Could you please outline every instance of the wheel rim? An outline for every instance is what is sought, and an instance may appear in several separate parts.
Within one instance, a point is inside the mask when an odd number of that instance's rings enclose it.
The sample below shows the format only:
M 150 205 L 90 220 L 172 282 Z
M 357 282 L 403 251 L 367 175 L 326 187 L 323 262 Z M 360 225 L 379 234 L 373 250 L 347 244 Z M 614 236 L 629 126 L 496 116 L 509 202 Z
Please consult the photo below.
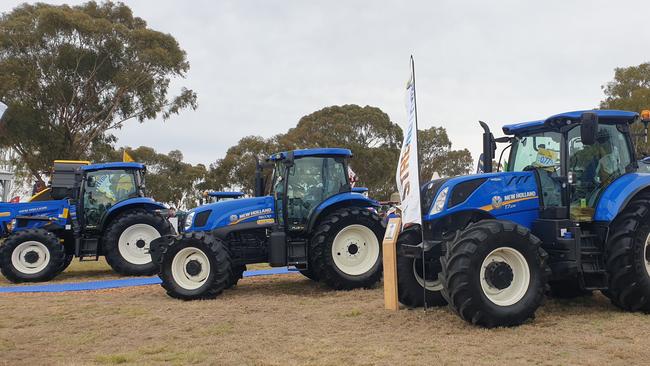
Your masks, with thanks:
M 530 269 L 526 260 L 522 254 L 514 248 L 506 247 L 500 247 L 488 254 L 481 265 L 480 278 L 481 287 L 486 297 L 495 304 L 501 306 L 509 306 L 514 304 L 521 300 L 527 292 L 530 282 Z
M 432 280 L 425 280 L 422 275 L 421 277 L 418 271 L 422 271 L 422 262 L 418 262 L 418 260 L 413 260 L 413 273 L 415 278 L 419 285 L 429 291 L 442 291 L 442 283 L 440 279 Z
M 332 245 L 332 255 L 334 263 L 339 270 L 345 274 L 354 276 L 364 274 L 373 268 L 379 257 L 379 242 L 374 232 L 367 227 L 359 224 L 355 224 L 346 227 L 337 234 Z
M 152 240 L 160 237 L 160 233 L 153 226 L 146 224 L 134 224 L 125 229 L 120 236 L 118 242 L 118 250 L 123 259 L 130 263 L 138 265 L 147 264 L 151 262 L 151 257 L 149 253 L 149 247 Z
M 178 285 L 187 290 L 194 290 L 202 286 L 207 280 L 210 270 L 210 263 L 206 254 L 200 249 L 193 247 L 187 247 L 179 251 L 174 257 L 171 268 L 172 277 Z
M 13 267 L 20 272 L 26 274 L 33 274 L 38 273 L 45 269 L 49 263 L 51 258 L 49 250 L 43 243 L 36 241 L 27 241 L 20 244 L 13 250 L 11 259 Z
M 648 236 L 645 240 L 645 244 L 643 247 L 643 262 L 645 265 L 645 270 L 647 275 L 650 276 L 650 234 L 648 234 Z

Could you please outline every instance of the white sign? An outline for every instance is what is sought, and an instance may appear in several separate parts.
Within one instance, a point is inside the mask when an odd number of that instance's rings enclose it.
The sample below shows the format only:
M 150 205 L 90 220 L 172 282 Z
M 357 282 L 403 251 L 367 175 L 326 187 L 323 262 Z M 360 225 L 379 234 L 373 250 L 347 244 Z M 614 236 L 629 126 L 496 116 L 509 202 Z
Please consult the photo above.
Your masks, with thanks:
M 0 118 L 2 118 L 2 117 L 5 112 L 7 108 L 7 105 L 1 102 L 0 103 Z
M 421 215 L 420 194 L 417 134 L 417 125 L 414 70 L 413 61 L 411 58 L 411 74 L 406 88 L 407 94 L 406 104 L 408 119 L 407 125 L 404 131 L 404 138 L 401 149 L 396 176 L 396 180 L 401 202 L 400 208 L 402 213 L 402 224 L 413 223 L 421 224 Z

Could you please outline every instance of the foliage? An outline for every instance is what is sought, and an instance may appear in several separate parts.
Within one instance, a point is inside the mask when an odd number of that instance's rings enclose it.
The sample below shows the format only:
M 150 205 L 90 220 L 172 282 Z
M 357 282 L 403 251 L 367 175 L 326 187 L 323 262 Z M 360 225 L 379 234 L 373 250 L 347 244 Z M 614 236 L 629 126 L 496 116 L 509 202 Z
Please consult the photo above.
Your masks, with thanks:
M 206 167 L 203 164 L 193 165 L 183 162 L 183 156 L 181 152 L 177 150 L 173 150 L 167 154 L 157 153 L 154 149 L 145 146 L 141 146 L 133 150 L 128 150 L 128 152 L 136 161 L 144 163 L 147 167 L 146 184 L 148 195 L 158 201 L 167 203 L 174 207 L 186 209 L 196 207 L 201 199 L 200 183 L 204 180 L 207 173 Z M 115 152 L 120 157 L 114 156 L 112 160 L 119 160 L 123 151 Z
M 451 150 L 452 143 L 443 127 L 433 127 L 418 132 L 420 156 L 421 178 L 423 182 L 430 180 L 435 171 L 442 176 L 453 176 L 469 174 L 471 172 L 473 162 L 470 151 L 466 149 L 460 150 Z
M 285 133 L 267 139 L 257 136 L 249 136 L 242 139 L 227 151 L 226 156 L 212 164 L 203 187 L 207 189 L 240 189 L 247 193 L 252 194 L 254 188 L 255 158 L 264 159 L 275 152 L 295 149 L 325 147 L 343 147 L 352 149 L 354 156 L 349 163 L 360 179 L 357 185 L 368 187 L 373 197 L 380 199 L 388 199 L 395 190 L 395 173 L 403 131 L 379 108 L 368 106 L 346 105 L 327 107 L 301 118 L 296 126 Z M 443 175 L 456 175 L 469 173 L 472 163 L 471 154 L 466 150 L 451 150 L 451 144 L 444 128 L 433 127 L 420 132 L 420 144 L 422 151 L 422 179 L 427 181 L 435 170 Z
M 0 97 L 9 107 L 0 130 L 0 146 L 14 148 L 22 165 L 34 178 L 41 180 L 41 174 L 49 168 L 53 159 L 77 159 L 88 158 L 115 142 L 110 130 L 119 129 L 129 120 L 145 121 L 160 116 L 164 119 L 186 107 L 196 108 L 196 94 L 190 90 L 183 89 L 179 95 L 169 98 L 168 91 L 171 78 L 184 77 L 189 68 L 185 53 L 172 36 L 148 28 L 144 20 L 133 15 L 131 9 L 123 4 L 89 2 L 78 6 L 38 4 L 23 4 L 0 17 Z

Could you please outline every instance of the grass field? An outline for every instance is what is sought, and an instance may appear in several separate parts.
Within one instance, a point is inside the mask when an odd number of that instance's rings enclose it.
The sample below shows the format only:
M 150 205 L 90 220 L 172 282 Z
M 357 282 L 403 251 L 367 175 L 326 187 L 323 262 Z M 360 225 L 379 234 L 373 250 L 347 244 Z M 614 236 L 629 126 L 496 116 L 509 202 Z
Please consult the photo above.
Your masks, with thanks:
M 207 364 L 230 365 L 369 365 L 466 364 L 481 365 L 504 364 L 572 365 L 638 365 L 650 363 L 650 315 L 624 313 L 615 308 L 600 294 L 571 301 L 547 300 L 534 321 L 516 328 L 487 330 L 468 325 L 444 308 L 390 312 L 383 310 L 382 288 L 344 292 L 331 291 L 296 274 L 243 279 L 235 289 L 226 292 L 216 300 L 187 302 L 170 299 L 158 285 L 92 292 L 52 294 L 0 294 L 0 364 L 15 365 L 66 364 Z M 73 281 L 115 277 L 103 262 L 74 264 L 56 281 Z

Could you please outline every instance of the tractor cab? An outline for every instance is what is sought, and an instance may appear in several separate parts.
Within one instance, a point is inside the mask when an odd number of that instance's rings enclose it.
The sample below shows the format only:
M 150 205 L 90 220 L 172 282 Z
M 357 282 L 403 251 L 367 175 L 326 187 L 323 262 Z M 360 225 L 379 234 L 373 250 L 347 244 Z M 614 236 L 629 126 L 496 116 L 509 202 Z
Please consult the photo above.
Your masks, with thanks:
M 122 202 L 132 198 L 145 197 L 144 191 L 145 187 L 144 182 L 145 168 L 144 164 L 133 162 L 113 162 L 109 163 L 91 164 L 80 167 L 80 182 L 81 187 L 79 205 L 80 210 L 83 214 L 82 221 L 86 229 L 93 229 L 100 228 L 111 208 Z
M 306 229 L 313 214 L 324 201 L 340 193 L 348 192 L 352 190 L 347 172 L 348 159 L 352 156 L 350 150 L 334 148 L 321 149 L 299 150 L 274 154 L 267 160 L 275 166 L 271 184 L 271 195 L 275 198 L 278 223 L 291 232 L 298 232 Z
M 504 170 L 512 172 L 534 171 L 539 184 L 540 198 L 540 217 L 551 219 L 570 219 L 577 222 L 593 222 L 597 204 L 604 190 L 615 180 L 621 176 L 638 168 L 630 135 L 630 124 L 637 120 L 638 114 L 625 111 L 597 110 L 595 111 L 572 112 L 555 115 L 548 119 L 503 126 L 503 132 L 513 136 L 505 138 L 510 144 L 509 158 Z

